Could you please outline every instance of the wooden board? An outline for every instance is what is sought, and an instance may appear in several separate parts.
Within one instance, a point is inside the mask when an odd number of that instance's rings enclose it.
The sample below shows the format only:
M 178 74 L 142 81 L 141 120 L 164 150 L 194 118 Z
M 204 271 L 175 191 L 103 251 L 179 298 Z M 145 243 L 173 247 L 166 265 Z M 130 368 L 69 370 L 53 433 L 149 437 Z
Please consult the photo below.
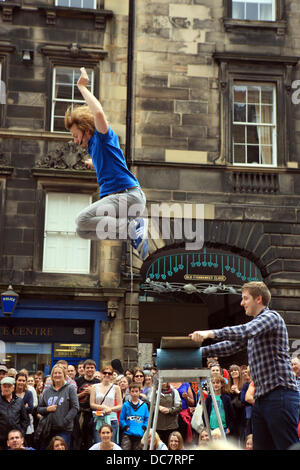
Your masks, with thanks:
M 192 341 L 190 337 L 179 336 L 176 336 L 172 337 L 162 337 L 161 339 L 161 343 L 160 345 L 161 349 L 197 349 L 201 347 L 201 343 Z

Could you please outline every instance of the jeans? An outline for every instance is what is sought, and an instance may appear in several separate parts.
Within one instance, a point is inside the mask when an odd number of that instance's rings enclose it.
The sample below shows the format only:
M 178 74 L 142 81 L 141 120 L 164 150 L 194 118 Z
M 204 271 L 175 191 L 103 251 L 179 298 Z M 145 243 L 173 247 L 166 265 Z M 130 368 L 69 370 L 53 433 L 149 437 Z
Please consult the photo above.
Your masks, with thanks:
M 128 223 L 141 215 L 145 209 L 146 199 L 144 194 L 140 187 L 123 190 L 123 193 L 111 194 L 102 198 L 80 212 L 76 219 L 77 233 L 81 238 L 93 240 L 108 239 L 120 239 L 127 240 L 128 236 Z
M 299 392 L 282 387 L 278 387 L 265 395 L 256 399 L 252 411 L 253 435 L 253 450 L 286 450 L 298 441 L 299 396 Z

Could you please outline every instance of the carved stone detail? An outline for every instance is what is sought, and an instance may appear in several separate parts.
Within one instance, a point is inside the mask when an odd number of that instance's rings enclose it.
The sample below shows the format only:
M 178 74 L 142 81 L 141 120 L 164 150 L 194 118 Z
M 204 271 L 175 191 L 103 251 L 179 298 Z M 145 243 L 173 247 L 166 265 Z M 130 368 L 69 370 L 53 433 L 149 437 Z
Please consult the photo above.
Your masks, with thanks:
M 41 160 L 37 161 L 36 168 L 49 168 L 63 170 L 88 170 L 88 169 L 84 162 L 89 157 L 86 151 L 82 149 L 79 149 L 77 145 L 72 142 L 67 142 L 61 146 L 57 147 L 54 151 L 50 152 Z
M 7 158 L 3 152 L 1 152 L 0 155 L 0 166 L 8 166 L 9 164 L 8 158 Z

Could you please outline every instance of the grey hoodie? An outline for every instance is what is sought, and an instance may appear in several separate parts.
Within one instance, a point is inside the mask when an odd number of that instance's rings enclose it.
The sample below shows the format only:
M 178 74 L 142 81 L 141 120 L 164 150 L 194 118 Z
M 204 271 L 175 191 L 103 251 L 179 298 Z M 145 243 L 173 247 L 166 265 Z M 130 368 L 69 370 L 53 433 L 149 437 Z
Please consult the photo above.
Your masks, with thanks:
M 44 416 L 48 414 L 47 409 L 48 406 L 58 404 L 57 408 L 55 412 L 51 412 L 52 418 L 52 429 L 71 431 L 73 430 L 74 421 L 79 409 L 79 405 L 76 388 L 66 383 L 57 391 L 51 386 L 43 392 L 39 399 L 39 404 L 37 410 L 38 413 Z

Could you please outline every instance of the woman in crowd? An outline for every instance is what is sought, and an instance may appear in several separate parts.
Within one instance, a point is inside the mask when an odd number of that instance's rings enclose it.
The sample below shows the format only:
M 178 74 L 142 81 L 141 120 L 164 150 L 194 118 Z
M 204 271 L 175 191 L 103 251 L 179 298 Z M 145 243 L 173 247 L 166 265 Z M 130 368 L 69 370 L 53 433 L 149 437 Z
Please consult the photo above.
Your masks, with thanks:
M 66 382 L 66 373 L 64 368 L 60 365 L 56 363 L 51 372 L 52 385 L 48 389 L 44 391 L 39 400 L 39 405 L 37 410 L 39 414 L 45 417 L 51 413 L 51 430 L 48 441 L 54 436 L 58 435 L 64 438 L 67 444 L 68 449 L 70 449 L 70 441 L 75 419 L 79 410 L 79 406 L 76 388 Z M 42 447 L 46 447 L 47 443 L 41 443 Z
M 177 390 L 171 387 L 169 383 L 163 383 L 161 393 L 160 395 L 159 410 L 156 428 L 159 434 L 162 441 L 166 444 L 168 444 L 169 435 L 173 432 L 178 430 L 179 425 L 178 422 L 178 416 L 182 409 L 182 404 L 180 396 Z
M 115 443 L 112 439 L 113 435 L 113 431 L 112 427 L 108 424 L 104 424 L 100 427 L 99 431 L 99 435 L 100 441 L 92 446 L 89 450 L 122 450 L 120 446 Z
M 132 369 L 125 369 L 124 374 L 124 376 L 128 378 L 129 381 L 133 381 L 134 373 Z
M 147 370 L 145 370 L 143 371 L 144 375 L 144 382 L 141 392 L 147 399 L 150 403 L 152 393 L 153 385 L 153 376 L 151 372 Z
M 229 391 L 233 408 L 235 413 L 234 432 L 234 436 L 240 443 L 244 441 L 245 436 L 244 433 L 246 425 L 245 407 L 241 400 L 241 392 L 244 382 L 244 377 L 242 373 L 241 369 L 238 365 L 234 364 L 229 367 Z
M 60 436 L 54 436 L 51 440 L 49 445 L 47 448 L 47 450 L 68 450 L 67 445 L 64 439 Z
M 251 434 L 247 436 L 245 440 L 245 450 L 253 450 L 253 435 Z
M 117 444 L 119 441 L 119 428 L 117 412 L 121 410 L 123 402 L 119 385 L 113 384 L 113 369 L 110 365 L 101 370 L 103 377 L 102 382 L 93 385 L 91 389 L 90 398 L 90 405 L 91 409 L 96 411 L 94 418 L 96 425 L 97 434 L 103 423 L 109 424 L 113 430 L 113 441 Z M 95 442 L 99 441 L 99 435 L 95 437 Z
M 144 389 L 145 375 L 143 371 L 140 367 L 135 367 L 134 369 L 133 382 L 134 382 L 140 385 L 142 391 Z M 150 395 L 148 399 L 148 397 L 146 394 L 141 392 L 139 398 L 143 401 L 147 403 L 148 407 L 150 406 L 151 393 L 152 389 L 151 388 L 149 395 Z
M 207 428 L 204 428 L 200 431 L 198 441 L 198 445 L 199 447 L 208 446 L 206 445 L 210 442 L 210 438 L 209 433 Z
M 29 423 L 25 434 L 25 438 L 27 446 L 32 447 L 33 445 L 34 426 L 33 423 L 34 401 L 32 391 L 28 390 L 27 381 L 27 375 L 23 372 L 16 373 L 15 394 L 20 398 L 22 398 L 28 415 Z
M 127 377 L 125 376 L 123 376 L 118 382 L 119 388 L 120 386 L 122 401 L 123 403 L 130 398 L 129 389 L 128 390 L 129 385 L 129 381 Z
M 184 450 L 184 443 L 183 439 L 181 435 L 178 431 L 174 431 L 169 435 L 168 444 L 168 450 L 178 451 L 179 450 Z

